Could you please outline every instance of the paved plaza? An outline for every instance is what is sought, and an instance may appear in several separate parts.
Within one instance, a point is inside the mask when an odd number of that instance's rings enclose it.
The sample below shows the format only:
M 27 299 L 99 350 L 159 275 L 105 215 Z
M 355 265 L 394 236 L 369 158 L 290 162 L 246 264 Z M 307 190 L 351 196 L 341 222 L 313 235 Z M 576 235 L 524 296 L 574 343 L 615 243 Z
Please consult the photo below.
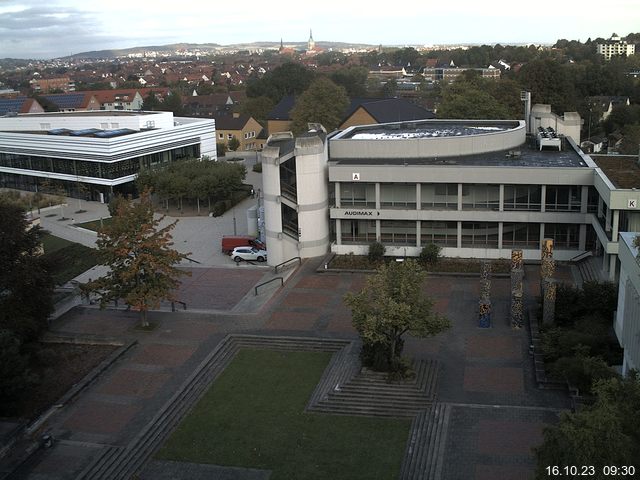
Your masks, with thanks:
M 189 303 L 200 306 L 200 311 L 152 312 L 149 319 L 158 327 L 149 333 L 136 330 L 137 314 L 120 310 L 101 310 L 85 306 L 78 307 L 57 320 L 51 328 L 59 334 L 119 339 L 122 343 L 138 342 L 98 378 L 78 398 L 51 417 L 45 427 L 57 438 L 54 447 L 39 452 L 11 478 L 26 478 L 40 480 L 74 479 L 108 448 L 124 448 L 147 424 L 221 340 L 230 333 L 346 339 L 357 338 L 350 320 L 350 312 L 342 301 L 343 293 L 360 289 L 365 281 L 365 274 L 315 272 L 322 259 L 310 259 L 292 272 L 285 286 L 276 292 L 266 292 L 261 302 L 252 301 L 254 285 L 268 274 L 263 268 L 194 267 Z M 442 479 L 525 479 L 532 474 L 534 466 L 531 448 L 540 443 L 544 426 L 557 420 L 558 411 L 569 407 L 568 399 L 563 393 L 538 390 L 534 379 L 527 330 L 512 330 L 507 321 L 510 279 L 497 278 L 492 281 L 493 326 L 488 329 L 478 329 L 476 315 L 479 290 L 479 279 L 451 276 L 428 278 L 424 292 L 434 299 L 436 308 L 451 319 L 453 327 L 443 335 L 429 339 L 407 338 L 405 353 L 415 358 L 437 359 L 441 367 L 437 388 L 437 402 L 450 406 L 442 465 Z M 537 267 L 526 266 L 526 292 L 533 292 L 538 281 Z M 231 478 L 252 478 L 256 471 L 239 469 Z M 238 306 L 244 303 L 249 306 L 239 313 Z M 148 467 L 158 469 L 157 462 Z
M 174 233 L 176 249 L 190 253 L 193 261 L 182 266 L 190 272 L 176 295 L 188 307 L 184 311 L 179 303 L 174 313 L 168 303 L 148 316 L 156 328 L 148 333 L 137 329 L 138 315 L 121 307 L 101 310 L 94 305 L 81 304 L 52 323 L 52 333 L 84 340 L 113 342 L 130 347 L 79 394 L 76 399 L 54 412 L 45 422 L 42 431 L 50 432 L 56 440 L 52 449 L 38 450 L 10 479 L 67 480 L 82 478 L 82 473 L 111 452 L 123 451 L 153 423 L 155 418 L 229 334 L 251 334 L 272 337 L 307 337 L 352 341 L 358 337 L 351 323 L 351 313 L 342 300 L 345 293 L 359 291 L 365 284 L 366 274 L 316 272 L 323 259 L 311 259 L 276 275 L 270 266 L 237 264 L 220 252 L 220 236 L 233 233 L 234 218 L 238 235 L 248 232 L 245 211 L 256 202 L 250 198 L 221 218 L 183 217 Z M 425 294 L 434 299 L 434 307 L 452 321 L 452 329 L 432 339 L 406 338 L 405 354 L 418 360 L 435 361 L 440 367 L 434 400 L 448 412 L 439 438 L 444 445 L 438 459 L 440 480 L 526 479 L 532 476 L 535 463 L 531 448 L 541 443 L 543 427 L 556 421 L 560 411 L 570 407 L 566 394 L 536 388 L 527 329 L 513 330 L 508 323 L 510 279 L 494 277 L 491 290 L 492 326 L 487 329 L 478 328 L 477 311 L 480 288 L 479 278 L 452 276 L 431 276 L 425 284 Z M 267 478 L 269 473 L 243 468 L 221 469 L 215 466 L 181 466 L 155 461 L 146 456 L 139 478 L 213 478 L 238 479 Z M 75 228 L 72 224 L 108 216 L 106 206 L 84 201 L 85 213 L 75 215 L 74 222 L 43 216 L 43 226 L 68 239 L 92 245 L 96 234 Z M 527 265 L 525 269 L 525 299 L 530 305 L 539 293 L 539 267 Z M 573 282 L 569 267 L 559 267 L 555 275 L 563 281 Z M 100 266 L 76 278 L 83 282 L 100 274 Z M 282 275 L 284 286 L 272 281 L 257 292 L 254 287 Z M 260 188 L 259 175 L 249 172 L 248 182 Z

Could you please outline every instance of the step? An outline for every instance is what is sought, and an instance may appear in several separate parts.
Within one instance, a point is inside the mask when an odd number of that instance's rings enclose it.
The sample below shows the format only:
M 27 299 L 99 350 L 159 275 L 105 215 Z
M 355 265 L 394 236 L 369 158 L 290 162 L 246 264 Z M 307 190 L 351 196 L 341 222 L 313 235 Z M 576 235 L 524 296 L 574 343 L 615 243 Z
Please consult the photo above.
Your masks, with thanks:
M 404 418 L 409 417 L 409 418 L 413 417 L 420 412 L 420 409 L 396 409 L 382 408 L 373 406 L 353 408 L 346 408 L 342 406 L 332 405 L 324 405 L 314 408 L 313 412 L 319 412 L 329 414 L 346 415 L 351 416 L 355 415 L 364 416 L 400 417 Z

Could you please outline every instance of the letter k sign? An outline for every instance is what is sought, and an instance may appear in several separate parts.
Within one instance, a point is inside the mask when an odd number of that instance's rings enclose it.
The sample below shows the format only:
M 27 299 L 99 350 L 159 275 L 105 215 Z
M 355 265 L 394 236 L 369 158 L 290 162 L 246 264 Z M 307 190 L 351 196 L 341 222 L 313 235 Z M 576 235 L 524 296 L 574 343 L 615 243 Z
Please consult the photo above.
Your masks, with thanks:
M 637 200 L 635 199 L 628 199 L 628 208 L 637 208 Z

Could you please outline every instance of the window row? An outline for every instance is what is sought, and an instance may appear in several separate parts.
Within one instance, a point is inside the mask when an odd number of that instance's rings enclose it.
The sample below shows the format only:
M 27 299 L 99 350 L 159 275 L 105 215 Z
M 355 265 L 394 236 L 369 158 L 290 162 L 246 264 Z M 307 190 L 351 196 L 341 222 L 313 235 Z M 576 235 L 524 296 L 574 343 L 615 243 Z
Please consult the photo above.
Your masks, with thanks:
M 461 222 L 460 245 L 467 248 L 499 248 L 499 224 L 495 222 Z M 540 223 L 502 223 L 502 248 L 516 248 L 539 249 L 541 236 Z M 458 221 L 420 221 L 420 245 L 433 243 L 442 247 L 458 247 Z M 380 220 L 380 240 L 383 244 L 417 246 L 417 230 L 415 221 L 393 220 Z M 364 244 L 376 241 L 376 220 L 346 220 L 341 221 L 341 243 L 346 244 Z M 579 242 L 579 224 L 545 224 L 544 231 L 545 238 L 552 238 L 556 247 L 562 249 L 577 249 Z
M 459 198 L 462 210 L 500 210 L 500 186 L 496 184 L 462 184 L 460 191 L 457 183 L 447 184 L 420 184 L 420 209 L 441 209 L 458 210 Z M 542 211 L 542 189 L 540 185 L 504 185 L 503 209 L 507 211 Z M 416 184 L 406 183 L 380 183 L 380 208 L 417 209 L 417 195 Z M 582 200 L 582 186 L 556 186 L 548 185 L 546 189 L 544 207 L 546 211 L 580 211 Z M 376 189 L 374 183 L 340 183 L 340 207 L 359 207 L 376 208 Z M 597 211 L 598 194 L 594 188 L 590 186 L 587 207 L 590 212 Z

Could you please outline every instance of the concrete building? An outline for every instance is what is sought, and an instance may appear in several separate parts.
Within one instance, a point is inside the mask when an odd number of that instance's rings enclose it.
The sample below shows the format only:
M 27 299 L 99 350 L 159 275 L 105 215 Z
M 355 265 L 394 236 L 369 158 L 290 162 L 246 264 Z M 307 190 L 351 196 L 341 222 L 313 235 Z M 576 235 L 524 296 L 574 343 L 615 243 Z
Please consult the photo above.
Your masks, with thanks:
M 149 112 L 99 111 L 29 114 L 0 118 L 0 186 L 5 187 L 36 191 L 46 182 L 64 190 L 67 195 L 76 196 L 81 194 L 80 190 L 87 190 L 93 200 L 107 201 L 114 192 L 129 193 L 134 192 L 134 181 L 139 171 L 144 168 L 155 168 L 183 158 L 200 158 L 205 155 L 216 160 L 215 122 L 211 120 L 175 117 L 169 112 Z
M 625 376 L 632 369 L 640 369 L 640 266 L 638 262 L 638 249 L 634 244 L 634 240 L 638 233 L 625 232 L 620 234 L 619 252 L 620 268 L 618 295 L 618 303 L 614 321 L 614 329 L 620 345 L 624 349 L 622 371 Z
M 630 44 L 624 40 L 621 39 L 617 34 L 613 33 L 609 40 L 597 44 L 597 53 L 603 56 L 605 60 L 609 60 L 614 56 L 630 56 L 635 54 L 635 44 Z
M 270 261 L 278 263 L 294 256 L 311 256 L 310 244 L 318 254 L 331 250 L 339 254 L 366 254 L 370 243 L 380 241 L 386 246 L 388 255 L 415 257 L 426 244 L 434 243 L 442 247 L 444 256 L 471 258 L 509 258 L 512 248 L 522 249 L 525 259 L 539 259 L 541 242 L 545 237 L 554 239 L 554 258 L 567 261 L 588 252 L 601 257 L 602 275 L 612 280 L 617 277 L 618 231 L 640 228 L 640 176 L 640 167 L 620 164 L 618 159 L 594 160 L 578 148 L 580 117 L 572 111 L 556 117 L 547 106 L 533 106 L 528 123 L 517 121 L 426 120 L 350 127 L 325 138 L 317 131 L 299 139 L 271 136 L 263 155 L 266 230 L 270 252 L 277 250 L 282 253 L 270 254 Z M 315 215 L 309 232 L 306 226 L 311 211 Z M 326 168 L 321 162 L 327 146 Z M 328 214 L 323 218 L 321 213 L 328 205 Z

